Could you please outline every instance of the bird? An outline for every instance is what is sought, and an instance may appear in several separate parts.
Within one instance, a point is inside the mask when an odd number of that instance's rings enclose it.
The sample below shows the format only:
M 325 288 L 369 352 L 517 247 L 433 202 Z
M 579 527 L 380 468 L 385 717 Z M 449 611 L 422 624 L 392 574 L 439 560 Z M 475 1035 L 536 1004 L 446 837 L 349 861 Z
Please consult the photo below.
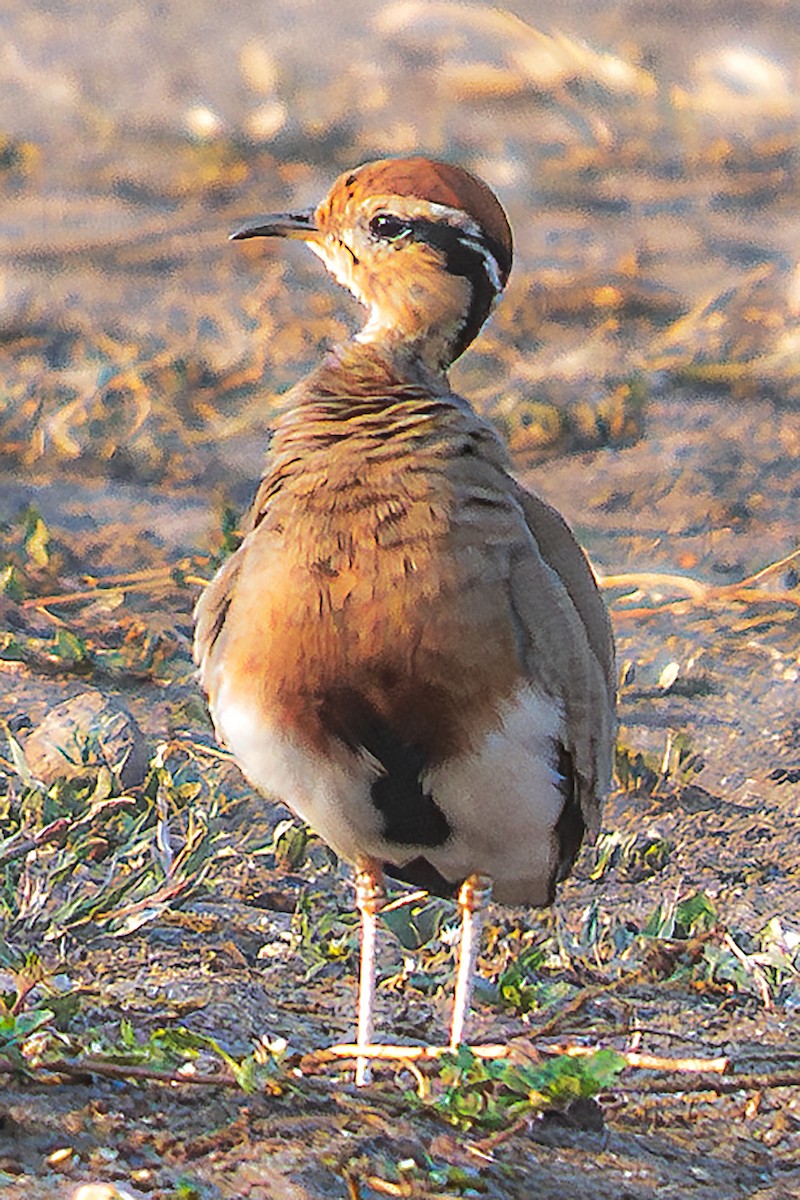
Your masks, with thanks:
M 258 792 L 282 801 L 353 867 L 361 929 L 356 1084 L 369 1082 L 374 1025 L 375 945 L 386 876 L 458 901 L 461 929 L 449 1045 L 463 1042 L 486 903 L 546 907 L 571 869 L 584 838 L 594 839 L 610 784 L 616 701 L 613 640 L 608 614 L 589 562 L 558 511 L 517 482 L 499 433 L 450 387 L 447 370 L 473 341 L 504 289 L 512 266 L 513 240 L 507 213 L 490 187 L 461 165 L 419 156 L 371 161 L 340 175 L 317 207 L 253 218 L 230 235 L 233 241 L 260 237 L 302 240 L 367 310 L 366 322 L 350 339 L 324 352 L 318 365 L 291 389 L 272 428 L 264 471 L 239 546 L 206 587 L 196 607 L 194 654 L 217 736 Z

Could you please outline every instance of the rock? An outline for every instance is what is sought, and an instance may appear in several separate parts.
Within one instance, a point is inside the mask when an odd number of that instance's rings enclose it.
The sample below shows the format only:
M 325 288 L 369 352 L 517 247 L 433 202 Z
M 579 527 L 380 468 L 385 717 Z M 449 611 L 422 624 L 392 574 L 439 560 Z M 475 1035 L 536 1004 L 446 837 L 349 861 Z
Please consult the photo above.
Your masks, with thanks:
M 134 718 L 126 709 L 96 691 L 86 691 L 55 706 L 25 740 L 23 748 L 26 760 L 33 776 L 48 785 L 60 778 L 72 779 L 94 775 L 101 766 L 107 766 L 127 789 L 143 782 L 148 767 L 149 753 L 145 737 Z
M 90 1183 L 80 1185 L 73 1194 L 73 1200 L 134 1200 L 132 1194 L 107 1183 Z

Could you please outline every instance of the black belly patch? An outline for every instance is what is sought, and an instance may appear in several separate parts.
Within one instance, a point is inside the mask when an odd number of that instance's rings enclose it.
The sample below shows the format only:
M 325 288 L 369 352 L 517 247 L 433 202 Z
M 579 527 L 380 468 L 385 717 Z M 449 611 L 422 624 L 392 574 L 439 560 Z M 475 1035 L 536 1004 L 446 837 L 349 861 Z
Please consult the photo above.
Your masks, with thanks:
M 413 751 L 401 762 L 398 756 L 387 763 L 385 755 L 375 755 L 388 772 L 376 779 L 371 788 L 371 797 L 383 820 L 383 835 L 387 841 L 400 845 L 416 845 L 435 847 L 443 845 L 450 837 L 451 829 L 447 819 L 430 794 L 423 791 L 418 770 L 413 765 L 415 756 Z
M 371 785 L 371 798 L 382 819 L 382 834 L 386 841 L 401 846 L 416 845 L 433 848 L 443 845 L 452 833 L 448 820 L 431 795 L 422 788 L 421 776 L 428 764 L 424 750 L 400 738 L 388 723 L 360 693 L 352 689 L 341 688 L 328 693 L 319 706 L 320 717 L 329 730 L 355 752 L 365 750 L 382 766 L 383 772 Z
M 555 828 L 559 851 L 558 860 L 551 888 L 555 891 L 555 883 L 564 879 L 569 873 L 578 855 L 585 831 L 585 824 L 580 804 L 579 783 L 574 767 L 572 756 L 563 744 L 558 743 L 556 764 L 561 780 L 559 787 L 564 803 Z

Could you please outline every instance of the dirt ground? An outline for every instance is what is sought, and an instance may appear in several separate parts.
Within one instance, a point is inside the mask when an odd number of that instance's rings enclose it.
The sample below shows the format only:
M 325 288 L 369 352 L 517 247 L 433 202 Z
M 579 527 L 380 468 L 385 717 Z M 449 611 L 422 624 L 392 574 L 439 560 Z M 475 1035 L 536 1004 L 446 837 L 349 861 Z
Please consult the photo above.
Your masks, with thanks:
M 353 2 L 256 5 L 105 4 L 103 11 L 67 0 L 58 5 L 12 5 L 2 20 L 0 138 L 0 716 L 10 737 L 0 756 L 0 1192 L 11 1200 L 73 1199 L 83 1183 L 108 1186 L 80 1200 L 229 1198 L 562 1197 L 787 1198 L 800 1195 L 800 782 L 798 522 L 800 243 L 800 28 L 793 3 L 562 3 L 557 18 L 535 0 L 504 14 L 485 5 Z M 358 319 L 355 307 L 300 247 L 228 246 L 225 235 L 244 216 L 313 202 L 341 169 L 374 156 L 422 151 L 465 163 L 496 187 L 515 225 L 516 264 L 506 297 L 452 379 L 508 436 L 522 480 L 564 512 L 606 585 L 621 666 L 618 787 L 607 806 L 599 845 L 586 850 L 551 913 L 492 909 L 472 1030 L 475 1044 L 600 1046 L 658 1057 L 662 1066 L 628 1067 L 594 1099 L 490 1126 L 460 1122 L 439 1068 L 377 1067 L 371 1089 L 356 1092 L 349 1070 L 303 1057 L 353 1034 L 355 935 L 349 874 L 270 802 L 251 796 L 233 764 L 216 749 L 190 663 L 191 610 L 251 495 L 279 394 Z M 445 903 L 413 911 L 420 928 L 396 927 L 381 942 L 378 1035 L 409 1046 L 441 1041 L 449 1010 L 454 914 Z M 120 782 L 93 760 L 71 785 L 35 786 L 34 745 L 53 706 L 86 693 L 112 706 L 137 752 Z M 229 1077 L 261 1045 L 259 1086 L 248 1093 Z M 179 1040 L 195 1052 L 200 1084 L 174 1072 Z M 676 1063 L 724 1058 L 726 1073 L 692 1072 Z M 38 1031 L 18 1023 L 48 1011 Z M 685 917 L 697 897 L 707 919 Z

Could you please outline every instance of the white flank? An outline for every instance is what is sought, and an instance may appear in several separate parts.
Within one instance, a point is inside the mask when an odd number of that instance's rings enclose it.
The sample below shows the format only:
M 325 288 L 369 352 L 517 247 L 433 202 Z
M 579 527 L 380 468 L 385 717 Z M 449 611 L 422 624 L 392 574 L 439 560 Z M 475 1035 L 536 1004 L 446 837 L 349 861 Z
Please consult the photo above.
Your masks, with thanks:
M 555 741 L 563 736 L 563 716 L 555 702 L 527 686 L 520 689 L 505 708 L 502 726 L 488 733 L 473 753 L 445 763 L 430 772 L 425 781 L 455 832 L 446 845 L 426 852 L 426 857 L 448 879 L 461 880 L 471 873 L 487 874 L 493 878 L 493 898 L 503 903 L 539 905 L 549 903 L 550 886 L 558 850 L 554 830 L 564 803 L 556 763 Z
M 212 711 L 219 734 L 237 759 L 245 775 L 257 789 L 285 803 L 349 862 L 360 853 L 402 866 L 422 855 L 447 879 L 457 884 L 474 872 L 492 876 L 494 898 L 506 904 L 547 904 L 558 849 L 554 832 L 563 804 L 555 762 L 555 743 L 563 734 L 563 716 L 555 703 L 526 685 L 504 707 L 502 724 L 485 735 L 471 752 L 438 765 L 423 778 L 423 786 L 447 818 L 453 833 L 444 845 L 433 848 L 392 844 L 382 837 L 382 820 L 371 799 L 370 789 L 381 768 L 368 754 L 354 754 L 341 744 L 337 753 L 315 754 L 284 733 L 265 724 L 263 711 L 227 697 L 224 682 Z

